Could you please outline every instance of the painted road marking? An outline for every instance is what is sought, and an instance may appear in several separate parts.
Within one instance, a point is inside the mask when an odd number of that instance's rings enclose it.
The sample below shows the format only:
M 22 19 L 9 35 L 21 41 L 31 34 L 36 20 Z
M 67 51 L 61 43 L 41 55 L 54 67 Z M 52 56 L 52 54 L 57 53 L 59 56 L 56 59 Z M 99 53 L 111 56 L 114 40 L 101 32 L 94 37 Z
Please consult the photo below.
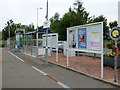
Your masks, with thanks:
M 67 86 L 66 85 L 60 82 L 57 82 L 58 84 L 64 88 L 71 88 Z
M 21 61 L 24 62 L 24 60 L 15 55 L 9 51 L 7 52 L 9 53 Z
M 70 89 L 71 90 L 70 87 L 69 87 L 61 82 L 50 76 L 46 73 L 33 66 L 31 67 L 33 68 L 42 74 L 48 77 L 56 82 L 57 82 L 57 84 L 64 88 Z
M 39 72 L 45 76 L 46 76 L 52 80 L 55 80 L 53 81 L 57 82 L 57 84 L 66 89 L 71 90 L 73 90 L 71 88 L 61 82 L 50 76 L 46 73 L 31 65 L 33 69 L 37 70 Z M 15 55 L 9 51 L 7 52 L 9 53 L 21 61 L 26 63 L 28 62 L 26 62 L 22 59 Z
M 57 82 L 59 81 L 54 78 L 48 75 L 46 76 L 56 82 Z
M 49 75 L 44 72 L 33 66 L 31 67 L 36 70 L 46 76 Z

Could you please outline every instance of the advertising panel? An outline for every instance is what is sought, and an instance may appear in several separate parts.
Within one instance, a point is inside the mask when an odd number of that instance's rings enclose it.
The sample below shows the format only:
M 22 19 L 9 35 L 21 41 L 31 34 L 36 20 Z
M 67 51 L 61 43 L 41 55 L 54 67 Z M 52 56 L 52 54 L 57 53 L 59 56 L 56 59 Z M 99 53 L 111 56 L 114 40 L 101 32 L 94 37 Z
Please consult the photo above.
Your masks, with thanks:
M 68 28 L 67 29 L 67 35 L 68 49 L 74 50 L 77 51 L 89 52 L 96 53 L 100 53 L 104 50 L 102 49 L 103 47 L 103 22 L 98 22 L 96 23 L 88 24 L 84 25 L 76 26 Z
M 93 26 L 88 27 L 88 31 L 87 29 L 88 33 L 88 49 L 93 50 L 100 50 L 101 48 L 100 41 L 101 43 L 100 38 L 101 38 L 100 31 L 100 26 L 96 25 L 95 24 L 93 28 Z
M 76 30 L 70 30 L 69 33 L 69 48 L 76 48 Z
M 16 45 L 21 47 L 22 45 L 20 42 L 20 38 L 22 37 L 25 32 L 25 30 L 23 29 L 18 29 L 15 31 L 16 35 Z
M 78 29 L 78 48 L 82 49 L 86 49 L 87 47 L 87 45 L 86 34 L 87 36 L 86 32 L 86 28 L 80 28 L 82 29 Z

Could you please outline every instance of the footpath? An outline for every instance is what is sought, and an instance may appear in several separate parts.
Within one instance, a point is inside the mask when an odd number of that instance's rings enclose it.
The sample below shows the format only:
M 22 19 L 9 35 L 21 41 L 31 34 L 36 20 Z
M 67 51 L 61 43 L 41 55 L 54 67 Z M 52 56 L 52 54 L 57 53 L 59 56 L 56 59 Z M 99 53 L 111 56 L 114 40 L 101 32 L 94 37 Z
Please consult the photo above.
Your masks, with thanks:
M 23 60 L 30 65 L 35 67 L 39 70 L 43 71 L 44 73 L 49 75 L 49 79 L 50 77 L 53 81 L 57 82 L 58 81 L 63 83 L 61 84 L 65 84 L 63 86 L 65 85 L 66 88 L 67 86 L 71 88 L 117 88 L 117 86 L 115 85 L 111 85 L 113 84 L 106 83 L 102 81 L 98 80 L 95 79 L 84 75 L 67 69 L 54 64 L 50 63 L 47 65 L 44 64 L 44 61 L 41 60 L 30 56 L 26 55 L 22 53 L 13 53 L 17 56 Z
M 14 54 L 10 52 L 6 49 L 2 49 L 2 87 L 3 89 L 1 90 L 8 90 L 4 88 L 7 88 L 11 90 L 20 90 L 18 89 L 10 89 L 13 88 L 63 88 L 55 82 L 49 78 L 40 73 L 36 70 L 35 71 L 35 67 L 32 67 L 28 64 L 22 61 L 21 57 L 18 57 L 14 55 Z

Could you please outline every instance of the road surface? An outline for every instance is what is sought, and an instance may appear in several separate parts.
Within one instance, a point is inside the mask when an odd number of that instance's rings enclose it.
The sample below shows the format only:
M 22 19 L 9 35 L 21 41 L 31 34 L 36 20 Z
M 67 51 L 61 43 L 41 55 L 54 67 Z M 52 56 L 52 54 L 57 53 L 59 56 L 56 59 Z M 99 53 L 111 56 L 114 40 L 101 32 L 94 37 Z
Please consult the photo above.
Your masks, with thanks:
M 60 67 L 56 65 L 52 64 L 45 65 L 43 61 L 39 60 L 38 60 L 35 58 L 25 55 L 21 53 L 12 53 L 7 50 L 8 49 L 3 49 L 2 54 L 2 74 L 2 80 L 3 78 L 2 84 L 3 88 L 116 88 L 116 86 L 100 81 L 83 75 L 76 72 L 74 72 L 70 70 Z

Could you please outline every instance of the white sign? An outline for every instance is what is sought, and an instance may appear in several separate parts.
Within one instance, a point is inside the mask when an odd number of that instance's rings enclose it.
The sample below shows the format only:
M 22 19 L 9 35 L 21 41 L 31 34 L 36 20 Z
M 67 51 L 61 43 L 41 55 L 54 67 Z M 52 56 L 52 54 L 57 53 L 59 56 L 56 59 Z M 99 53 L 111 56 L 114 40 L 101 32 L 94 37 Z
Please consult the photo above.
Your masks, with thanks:
M 50 21 L 45 21 L 43 24 L 43 28 L 50 28 Z
M 48 49 L 57 50 L 58 50 L 58 34 L 56 33 L 52 34 L 48 34 Z M 43 48 L 46 48 L 46 35 L 45 33 L 42 37 L 43 43 Z

